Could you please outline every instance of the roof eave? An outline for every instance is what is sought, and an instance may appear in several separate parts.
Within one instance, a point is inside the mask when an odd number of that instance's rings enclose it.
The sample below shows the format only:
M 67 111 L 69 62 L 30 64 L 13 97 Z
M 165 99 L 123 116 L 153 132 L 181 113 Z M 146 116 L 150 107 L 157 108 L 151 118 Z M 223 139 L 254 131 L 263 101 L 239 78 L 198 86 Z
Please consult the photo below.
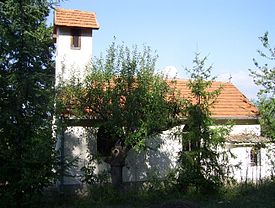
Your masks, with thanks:
M 232 122 L 235 124 L 244 125 L 260 124 L 259 123 L 259 117 L 257 116 L 212 116 L 213 120 L 214 118 L 215 123 L 220 124 L 224 124 L 231 121 Z
M 100 28 L 100 26 L 99 25 L 94 27 L 87 27 L 76 25 L 62 24 L 54 24 L 54 28 L 59 27 L 71 27 L 82 28 L 95 30 L 99 30 Z

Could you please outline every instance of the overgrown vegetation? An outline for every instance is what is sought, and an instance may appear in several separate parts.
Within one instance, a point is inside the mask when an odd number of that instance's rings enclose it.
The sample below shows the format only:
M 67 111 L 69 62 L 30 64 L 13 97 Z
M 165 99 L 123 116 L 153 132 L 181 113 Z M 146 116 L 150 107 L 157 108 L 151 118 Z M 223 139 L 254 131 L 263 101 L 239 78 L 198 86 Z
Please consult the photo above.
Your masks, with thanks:
M 195 188 L 197 192 L 206 193 L 217 191 L 225 181 L 227 174 L 226 172 L 228 164 L 228 154 L 218 151 L 218 148 L 222 148 L 225 141 L 225 137 L 229 134 L 230 129 L 230 125 L 219 126 L 215 125 L 213 118 L 211 116 L 211 108 L 222 90 L 222 86 L 220 86 L 216 89 L 210 90 L 212 84 L 215 79 L 211 74 L 212 66 L 208 67 L 205 65 L 207 58 L 200 59 L 199 54 L 196 54 L 193 68 L 185 70 L 191 75 L 187 85 L 191 93 L 187 105 L 184 109 L 186 119 L 185 126 L 181 132 L 183 149 L 179 154 L 179 166 L 178 170 L 179 174 L 178 181 L 178 186 L 182 191 L 186 191 L 191 188 Z
M 163 75 L 155 72 L 155 65 L 156 57 L 148 47 L 145 47 L 143 51 L 139 52 L 137 47 L 129 48 L 123 45 L 119 46 L 113 43 L 107 51 L 106 57 L 102 57 L 94 60 L 92 65 L 88 70 L 87 75 L 83 83 L 73 79 L 59 86 L 59 98 L 62 105 L 61 111 L 67 108 L 69 110 L 65 113 L 70 119 L 70 114 L 79 119 L 86 119 L 91 123 L 95 123 L 94 127 L 98 127 L 97 136 L 97 148 L 98 152 L 101 156 L 105 156 L 105 160 L 111 167 L 112 184 L 118 189 L 122 189 L 122 169 L 125 164 L 125 159 L 131 149 L 138 151 L 146 149 L 146 140 L 151 135 L 159 133 L 177 124 L 180 105 L 179 104 L 173 89 L 169 86 Z
M 31 198 L 53 182 L 55 177 L 54 169 L 56 163 L 54 151 L 54 141 L 52 137 L 52 125 L 54 85 L 54 63 L 52 58 L 54 47 L 51 37 L 52 29 L 46 26 L 46 17 L 48 16 L 50 3 L 45 0 L 36 1 L 30 0 L 5 0 L 0 2 L 0 108 L 0 207 L 20 207 L 27 206 Z
M 39 205 L 39 207 L 51 207 L 56 208 L 67 207 L 69 208 L 74 207 L 81 208 L 87 207 L 120 208 L 124 207 L 133 208 L 131 207 L 141 208 L 146 207 L 151 208 L 160 207 L 165 204 L 186 203 L 204 208 L 225 208 L 248 207 L 252 207 L 273 208 L 275 205 L 275 185 L 274 181 L 268 181 L 261 184 L 262 185 L 248 184 L 241 184 L 234 186 L 226 186 L 220 189 L 218 193 L 210 195 L 203 195 L 190 191 L 186 193 L 183 193 L 173 189 L 153 189 L 155 190 L 143 188 L 138 191 L 130 191 L 118 194 L 111 186 L 107 186 L 96 189 L 91 188 L 90 193 L 86 196 L 69 196 L 49 195 L 39 198 L 34 202 L 33 207 L 37 207 L 34 205 Z M 160 185 L 155 184 L 157 188 Z
M 95 174 L 94 159 L 91 154 L 88 166 L 81 168 L 85 175 L 84 182 L 90 184 L 87 195 L 74 198 L 63 196 L 45 195 L 45 198 L 36 195 L 53 183 L 56 178 L 57 163 L 52 136 L 52 121 L 54 102 L 54 64 L 52 58 L 54 48 L 51 36 L 52 28 L 48 28 L 45 21 L 49 11 L 50 1 L 12 0 L 0 1 L 0 138 L 0 207 L 40 207 L 44 204 L 48 207 L 100 207 L 110 205 L 141 207 L 157 206 L 163 202 L 178 200 L 191 200 L 204 207 L 275 207 L 275 183 L 271 181 L 258 185 L 248 184 L 225 188 L 221 188 L 226 176 L 226 159 L 220 164 L 221 153 L 216 149 L 223 146 L 224 138 L 228 133 L 229 128 L 209 128 L 214 125 L 210 110 L 223 86 L 211 92 L 208 90 L 214 80 L 211 74 L 211 67 L 205 68 L 206 57 L 200 61 L 198 53 L 194 61 L 194 68 L 187 70 L 191 75 L 188 85 L 191 91 L 191 100 L 180 100 L 174 88 L 169 86 L 164 76 L 155 72 L 156 56 L 146 47 L 141 53 L 134 47 L 131 51 L 128 47 L 112 45 L 108 50 L 106 57 L 95 60 L 83 84 L 74 78 L 71 83 L 63 83 L 58 90 L 63 116 L 73 115 L 80 119 L 88 119 L 96 124 L 100 154 L 111 167 L 112 181 L 116 188 L 110 186 L 107 173 Z M 122 180 L 122 168 L 125 164 L 125 159 L 130 149 L 143 150 L 147 148 L 145 140 L 150 136 L 182 123 L 181 116 L 186 116 L 186 126 L 181 133 L 183 148 L 179 156 L 179 168 L 161 180 L 153 174 L 146 183 L 140 185 L 138 189 L 126 188 L 121 190 Z M 264 87 L 259 93 L 262 126 L 265 134 L 274 139 L 274 69 L 267 65 L 261 66 L 254 60 L 259 71 L 250 70 L 256 84 Z M 270 47 L 267 32 L 260 39 L 271 56 L 259 51 L 260 55 L 272 61 L 275 59 L 275 50 Z

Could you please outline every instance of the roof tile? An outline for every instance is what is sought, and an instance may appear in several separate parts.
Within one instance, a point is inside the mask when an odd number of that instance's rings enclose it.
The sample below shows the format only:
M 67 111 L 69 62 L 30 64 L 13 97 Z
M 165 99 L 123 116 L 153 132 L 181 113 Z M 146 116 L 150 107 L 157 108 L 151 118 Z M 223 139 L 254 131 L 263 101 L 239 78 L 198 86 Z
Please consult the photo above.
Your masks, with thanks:
M 219 88 L 219 86 L 223 86 L 220 94 L 211 109 L 212 115 L 214 117 L 233 117 L 237 118 L 239 117 L 244 118 L 242 117 L 251 118 L 257 118 L 259 113 L 257 108 L 231 83 L 225 82 L 213 82 L 211 88 L 210 86 L 209 91 L 214 91 L 214 90 Z M 176 87 L 179 91 L 183 97 L 190 97 L 191 93 L 189 88 L 187 86 L 188 80 L 176 80 Z
M 76 27 L 88 28 L 95 29 L 99 29 L 100 27 L 96 19 L 96 14 L 93 12 L 88 12 L 77 10 L 73 10 L 57 8 L 55 11 L 55 15 L 54 22 L 55 26 L 59 26 Z

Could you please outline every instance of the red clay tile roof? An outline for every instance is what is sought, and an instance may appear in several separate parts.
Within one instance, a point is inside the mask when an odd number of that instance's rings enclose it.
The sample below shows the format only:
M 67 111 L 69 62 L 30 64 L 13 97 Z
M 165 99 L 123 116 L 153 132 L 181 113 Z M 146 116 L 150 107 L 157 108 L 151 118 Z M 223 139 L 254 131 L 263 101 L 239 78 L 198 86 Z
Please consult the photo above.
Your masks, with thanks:
M 223 86 L 222 90 L 211 110 L 212 114 L 213 117 L 220 118 L 257 118 L 259 113 L 257 108 L 231 83 L 225 82 L 213 82 L 212 86 L 210 87 L 209 91 L 212 91 L 216 89 L 221 85 Z M 190 91 L 186 85 L 188 81 L 186 80 L 177 80 L 176 84 L 176 88 L 180 91 L 181 95 L 187 98 L 189 95 L 190 97 Z
M 248 120 L 253 121 L 258 121 L 259 112 L 256 106 L 251 103 L 232 83 L 224 82 L 213 82 L 211 87 L 209 89 L 210 92 L 215 90 L 222 86 L 222 90 L 214 104 L 210 110 L 214 119 L 221 120 L 226 120 L 231 119 L 235 122 L 236 121 L 240 121 L 238 122 L 244 121 L 246 125 Z M 189 99 L 196 100 L 189 96 L 191 96 L 190 90 L 187 86 L 188 80 L 176 80 L 176 85 L 174 81 L 168 80 L 168 84 L 172 87 L 176 87 L 176 89 L 180 92 L 180 96 Z M 66 114 L 70 115 L 71 108 L 68 108 Z M 90 110 L 86 108 L 87 112 Z
M 99 29 L 100 26 L 99 25 L 97 22 L 96 18 L 96 14 L 93 12 L 88 12 L 77 10 L 73 10 L 57 8 L 55 11 L 55 15 L 54 22 L 55 26 L 62 26 L 75 27 L 88 28 L 95 29 Z

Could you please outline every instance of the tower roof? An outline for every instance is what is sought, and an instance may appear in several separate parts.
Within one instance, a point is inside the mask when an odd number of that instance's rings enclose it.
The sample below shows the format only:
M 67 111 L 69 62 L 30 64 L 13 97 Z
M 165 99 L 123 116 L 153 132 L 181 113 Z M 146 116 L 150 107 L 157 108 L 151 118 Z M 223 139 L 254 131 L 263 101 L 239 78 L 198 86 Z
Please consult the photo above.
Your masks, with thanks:
M 77 27 L 86 28 L 97 29 L 101 28 L 100 27 L 96 19 L 96 15 L 95 12 L 88 12 L 84 11 L 67 9 L 58 8 L 56 9 L 55 10 L 54 25 L 57 26 Z

